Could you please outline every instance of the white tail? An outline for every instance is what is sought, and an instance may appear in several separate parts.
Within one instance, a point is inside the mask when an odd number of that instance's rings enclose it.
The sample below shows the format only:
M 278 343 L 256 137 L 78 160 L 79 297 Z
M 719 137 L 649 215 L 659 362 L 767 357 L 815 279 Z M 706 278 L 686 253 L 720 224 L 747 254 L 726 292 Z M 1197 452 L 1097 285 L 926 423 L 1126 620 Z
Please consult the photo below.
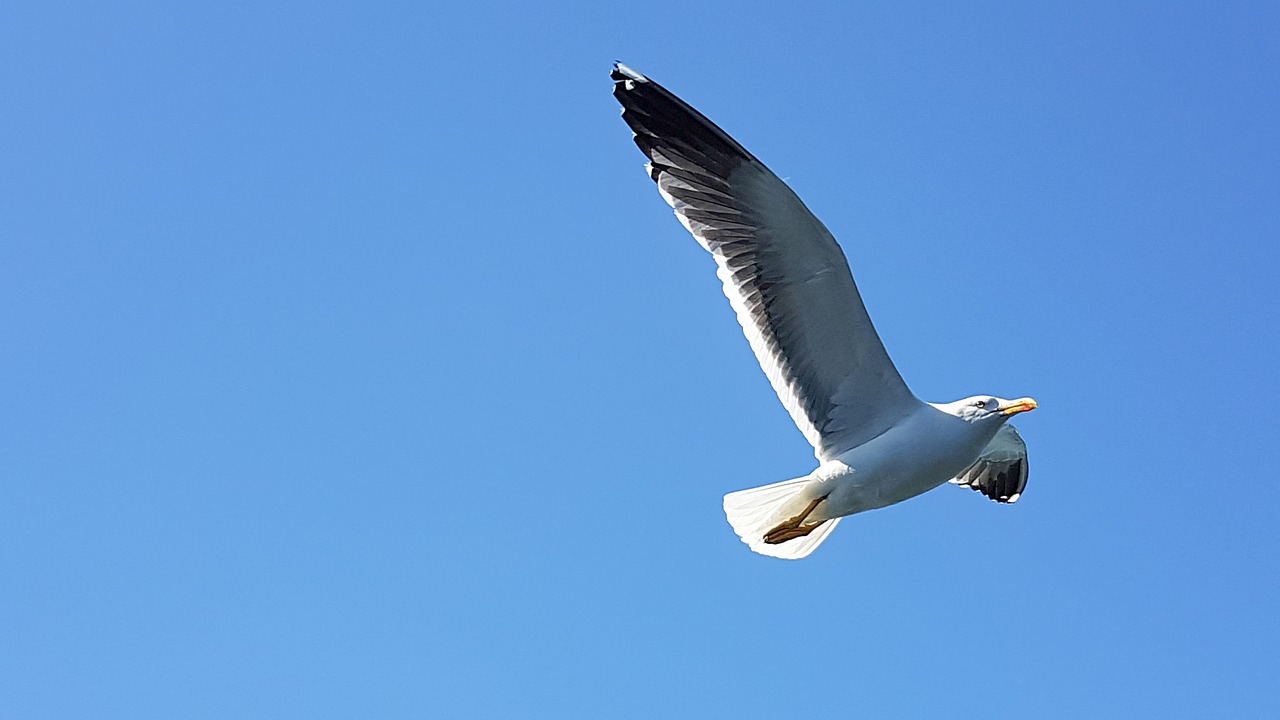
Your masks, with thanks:
M 839 518 L 828 520 L 807 535 L 776 544 L 766 544 L 762 536 L 788 517 L 787 506 L 811 480 L 805 477 L 735 492 L 725 495 L 723 506 L 729 522 L 742 541 L 754 552 L 783 559 L 801 559 L 813 552 L 834 529 L 839 522 Z

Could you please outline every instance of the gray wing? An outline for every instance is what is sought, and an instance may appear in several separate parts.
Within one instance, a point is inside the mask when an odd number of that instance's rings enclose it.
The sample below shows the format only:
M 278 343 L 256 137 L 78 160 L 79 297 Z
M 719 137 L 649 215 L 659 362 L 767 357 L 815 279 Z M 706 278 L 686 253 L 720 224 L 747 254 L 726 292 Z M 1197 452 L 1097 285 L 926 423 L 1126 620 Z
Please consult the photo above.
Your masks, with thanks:
M 977 461 L 950 482 L 976 490 L 993 500 L 1003 503 L 1013 503 L 1017 501 L 1025 489 L 1028 477 L 1027 449 L 1025 443 L 1012 425 L 1005 424 L 997 433 L 984 450 Z
M 786 184 L 716 125 L 667 90 L 620 63 L 613 68 L 614 94 L 624 108 L 623 118 L 635 133 L 635 142 L 649 158 L 648 172 L 682 223 L 715 259 L 723 288 L 759 362 L 785 407 L 821 460 L 827 460 L 884 432 L 921 404 L 909 390 L 887 354 L 863 304 L 844 255 L 831 234 Z

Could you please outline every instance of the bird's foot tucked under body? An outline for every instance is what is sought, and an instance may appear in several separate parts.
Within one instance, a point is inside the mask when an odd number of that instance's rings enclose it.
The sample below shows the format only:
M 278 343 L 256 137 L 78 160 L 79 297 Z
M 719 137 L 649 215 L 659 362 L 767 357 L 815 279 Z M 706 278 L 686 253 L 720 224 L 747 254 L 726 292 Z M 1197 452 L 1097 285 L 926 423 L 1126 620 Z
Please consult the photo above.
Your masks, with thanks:
M 781 523 L 764 534 L 763 539 L 766 544 L 779 544 L 797 538 L 806 536 L 821 526 L 822 522 L 806 524 L 804 522 L 820 503 L 826 500 L 826 496 L 812 500 L 801 513 Z

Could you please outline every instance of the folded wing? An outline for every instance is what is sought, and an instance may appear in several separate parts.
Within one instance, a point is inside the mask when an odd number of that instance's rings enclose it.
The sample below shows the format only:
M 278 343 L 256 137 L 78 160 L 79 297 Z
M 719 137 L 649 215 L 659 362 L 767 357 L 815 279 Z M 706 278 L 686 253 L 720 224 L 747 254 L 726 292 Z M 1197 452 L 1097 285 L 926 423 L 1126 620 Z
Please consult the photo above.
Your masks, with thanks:
M 620 63 L 613 68 L 614 94 L 624 107 L 623 118 L 635 133 L 635 142 L 649 158 L 648 171 L 682 223 L 716 260 L 718 277 L 756 356 L 778 396 L 821 460 L 827 460 L 880 434 L 919 405 L 888 356 L 862 302 L 845 257 L 831 234 L 785 183 L 712 122 L 664 88 Z

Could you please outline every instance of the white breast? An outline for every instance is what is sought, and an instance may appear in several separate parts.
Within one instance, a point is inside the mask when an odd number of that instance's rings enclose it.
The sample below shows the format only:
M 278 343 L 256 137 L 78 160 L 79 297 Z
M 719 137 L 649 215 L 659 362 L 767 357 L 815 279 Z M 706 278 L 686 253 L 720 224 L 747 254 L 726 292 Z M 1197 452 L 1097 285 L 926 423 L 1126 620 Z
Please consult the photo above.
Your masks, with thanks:
M 882 507 L 906 500 L 943 484 L 970 465 L 989 441 L 995 428 L 970 423 L 925 405 L 905 420 L 878 437 L 843 454 L 819 468 L 813 476 L 823 480 L 821 492 L 830 493 L 822 508 L 824 516 L 837 517 Z

